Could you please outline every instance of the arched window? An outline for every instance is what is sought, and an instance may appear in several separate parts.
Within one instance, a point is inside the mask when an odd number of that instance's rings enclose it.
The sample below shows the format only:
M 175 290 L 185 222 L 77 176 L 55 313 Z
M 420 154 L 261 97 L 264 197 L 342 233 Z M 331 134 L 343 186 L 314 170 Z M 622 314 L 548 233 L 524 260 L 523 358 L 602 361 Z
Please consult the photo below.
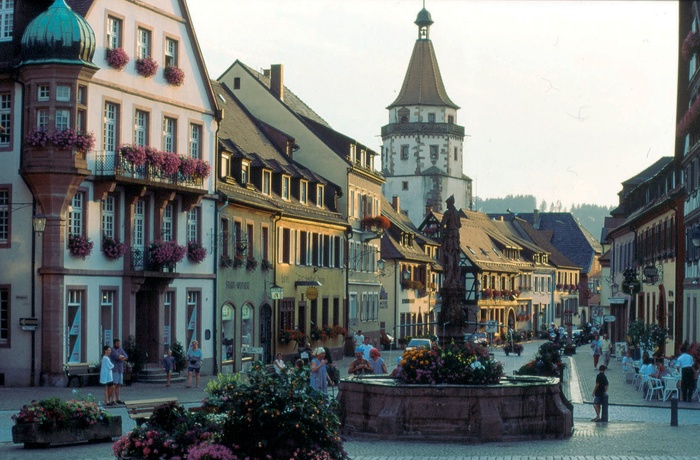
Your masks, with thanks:
M 221 355 L 222 361 L 234 361 L 235 331 L 235 307 L 231 304 L 227 303 L 222 306 L 221 313 L 222 327 L 221 325 L 222 337 L 222 350 Z

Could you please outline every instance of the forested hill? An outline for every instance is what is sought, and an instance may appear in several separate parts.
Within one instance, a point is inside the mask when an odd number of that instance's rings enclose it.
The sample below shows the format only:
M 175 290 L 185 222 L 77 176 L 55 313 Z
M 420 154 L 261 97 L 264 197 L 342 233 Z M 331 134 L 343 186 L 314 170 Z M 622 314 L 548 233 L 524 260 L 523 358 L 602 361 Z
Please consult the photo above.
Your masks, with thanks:
M 494 198 L 482 199 L 477 197 L 475 200 L 476 210 L 486 213 L 503 213 L 509 211 L 516 213 L 530 213 L 537 209 L 542 212 L 571 212 L 592 235 L 598 239 L 600 239 L 605 217 L 609 215 L 613 207 L 602 206 L 593 204 L 573 204 L 569 210 L 559 201 L 555 203 L 548 203 L 543 199 L 538 206 L 536 197 L 532 195 L 508 195 L 503 198 Z

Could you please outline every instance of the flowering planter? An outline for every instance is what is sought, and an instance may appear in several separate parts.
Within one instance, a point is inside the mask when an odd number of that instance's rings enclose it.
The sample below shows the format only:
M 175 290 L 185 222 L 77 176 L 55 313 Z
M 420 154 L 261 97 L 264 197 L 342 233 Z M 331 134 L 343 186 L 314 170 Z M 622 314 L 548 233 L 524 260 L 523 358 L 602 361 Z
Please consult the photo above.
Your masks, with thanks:
M 524 376 L 503 378 L 500 383 L 493 385 L 427 385 L 405 384 L 393 379 L 369 376 L 341 379 L 339 397 L 341 412 L 342 434 L 369 438 L 429 442 L 463 442 L 467 443 L 517 441 L 570 437 L 573 432 L 573 408 L 563 395 L 558 378 Z
M 103 422 L 99 422 L 93 425 L 85 426 L 77 421 L 68 421 L 63 428 L 52 430 L 41 429 L 37 423 L 17 423 L 12 428 L 12 438 L 14 443 L 24 443 L 24 447 L 38 447 L 59 444 L 102 441 L 109 441 L 122 435 L 122 421 L 120 416 L 112 416 Z

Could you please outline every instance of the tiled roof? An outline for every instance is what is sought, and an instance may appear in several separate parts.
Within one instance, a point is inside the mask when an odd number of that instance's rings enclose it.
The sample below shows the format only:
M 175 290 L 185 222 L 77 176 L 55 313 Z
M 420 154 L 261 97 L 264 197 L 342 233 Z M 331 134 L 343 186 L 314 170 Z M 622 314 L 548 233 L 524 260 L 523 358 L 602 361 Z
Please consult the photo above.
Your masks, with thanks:
M 70 6 L 73 11 L 79 14 L 84 17 L 94 2 L 94 0 L 67 0 L 66 3 Z
M 382 258 L 387 259 L 404 259 L 434 264 L 435 260 L 427 255 L 418 243 L 419 240 L 423 240 L 433 244 L 437 244 L 435 241 L 428 239 L 420 234 L 408 217 L 401 213 L 397 212 L 384 196 L 382 196 L 381 208 L 382 210 L 382 215 L 388 218 L 392 224 L 391 228 L 386 231 L 381 243 L 381 250 Z M 415 235 L 413 244 L 410 246 L 401 245 L 400 241 L 400 236 L 402 232 L 412 233 Z
M 301 116 L 309 118 L 325 126 L 329 127 L 331 126 L 312 109 L 290 90 L 285 85 L 284 90 L 284 99 L 283 103 L 296 113 Z M 259 80 L 266 88 L 270 89 L 270 78 L 259 72 L 251 68 L 239 61 L 237 61 L 242 67 L 248 71 L 251 75 Z
M 513 223 L 516 228 L 529 238 L 539 247 L 548 253 L 549 262 L 557 268 L 566 269 L 573 269 L 580 270 L 581 267 L 578 266 L 557 249 L 551 242 L 552 234 L 551 230 L 535 230 L 530 223 L 522 219 L 515 218 Z
M 302 166 L 294 162 L 281 153 L 258 126 L 255 119 L 246 111 L 244 107 L 226 87 L 216 81 L 212 81 L 212 86 L 220 105 L 225 111 L 225 116 L 220 125 L 219 134 L 220 144 L 236 154 L 251 159 L 253 164 L 264 165 L 277 172 L 282 172 L 291 176 L 307 178 L 311 182 L 319 182 L 327 184 L 326 180 Z M 251 187 L 244 187 L 237 183 L 219 183 L 219 189 L 228 195 L 232 201 L 283 213 L 308 219 L 343 225 L 347 224 L 339 214 L 329 209 L 300 203 L 296 199 L 282 200 L 278 195 L 265 196 L 257 189 Z
M 401 90 L 395 101 L 386 108 L 390 109 L 397 106 L 417 105 L 444 106 L 459 109 L 457 105 L 451 101 L 446 92 L 441 76 L 434 49 L 431 40 L 419 40 L 415 43 L 413 51 Z

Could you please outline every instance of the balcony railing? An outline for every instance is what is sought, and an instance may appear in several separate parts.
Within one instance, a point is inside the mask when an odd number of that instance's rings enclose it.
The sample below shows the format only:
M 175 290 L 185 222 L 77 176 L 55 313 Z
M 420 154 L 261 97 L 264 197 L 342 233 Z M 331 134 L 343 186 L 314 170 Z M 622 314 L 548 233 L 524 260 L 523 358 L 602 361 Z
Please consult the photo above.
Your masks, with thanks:
M 203 178 L 184 175 L 179 172 L 172 174 L 166 174 L 158 168 L 148 165 L 136 166 L 122 158 L 118 153 L 108 152 L 95 152 L 95 165 L 94 172 L 95 176 L 100 177 L 112 176 L 118 179 L 135 179 L 155 183 L 188 187 L 201 187 L 203 184 Z
M 147 249 L 132 247 L 130 253 L 131 257 L 131 261 L 130 265 L 132 270 L 137 271 L 160 271 L 168 273 L 171 273 L 175 271 L 176 264 L 168 265 L 163 265 L 153 262 L 150 257 L 150 253 Z
M 410 133 L 437 134 L 445 134 L 464 137 L 465 131 L 463 126 L 458 125 L 451 123 L 433 123 L 416 122 L 412 123 L 393 123 L 386 125 L 381 128 L 381 133 L 382 137 L 393 134 Z

